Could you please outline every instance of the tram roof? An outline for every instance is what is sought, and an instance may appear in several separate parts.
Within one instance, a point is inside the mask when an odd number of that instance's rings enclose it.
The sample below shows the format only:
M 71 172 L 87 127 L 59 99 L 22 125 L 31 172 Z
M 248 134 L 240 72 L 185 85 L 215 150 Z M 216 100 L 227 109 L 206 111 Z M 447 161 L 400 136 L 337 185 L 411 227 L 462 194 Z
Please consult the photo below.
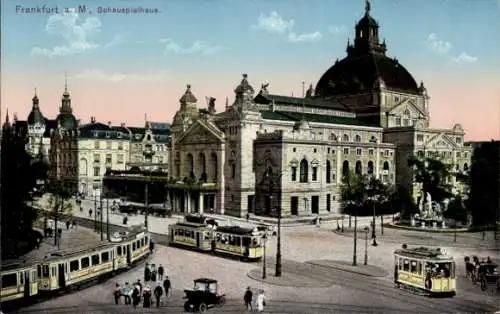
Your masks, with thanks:
M 183 222 L 179 222 L 174 225 L 178 226 L 189 227 L 199 228 L 203 227 L 207 227 L 207 224 L 202 223 L 192 222 L 185 221 Z
M 249 228 L 245 228 L 238 226 L 219 226 L 221 227 L 217 227 L 216 231 L 225 233 L 229 233 L 241 235 L 252 235 L 253 231 L 253 229 Z
M 451 260 L 453 259 L 450 255 L 443 254 L 442 250 L 438 248 L 437 249 L 433 249 L 425 247 L 418 247 L 416 248 L 409 248 L 399 249 L 395 251 L 395 254 L 412 258 L 430 259 L 445 260 Z
M 104 243 L 106 244 L 101 244 L 97 246 L 91 246 L 74 250 L 69 250 L 56 252 L 52 252 L 45 256 L 44 261 L 51 261 L 56 260 L 60 258 L 65 258 L 91 253 L 97 252 L 104 249 L 113 248 L 115 244 L 111 243 Z

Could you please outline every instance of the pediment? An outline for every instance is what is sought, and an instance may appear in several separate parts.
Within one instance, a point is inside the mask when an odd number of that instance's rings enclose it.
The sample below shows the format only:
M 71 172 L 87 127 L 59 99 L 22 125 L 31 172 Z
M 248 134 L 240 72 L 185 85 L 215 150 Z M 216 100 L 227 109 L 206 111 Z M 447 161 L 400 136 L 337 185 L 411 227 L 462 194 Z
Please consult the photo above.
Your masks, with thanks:
M 425 145 L 426 147 L 436 149 L 454 149 L 456 148 L 456 144 L 448 137 L 443 133 L 438 133 L 440 134 L 437 134 L 428 141 Z
M 416 117 L 414 116 L 424 117 L 425 113 L 420 110 L 415 103 L 413 99 L 409 98 L 406 98 L 398 104 L 392 108 L 389 112 L 391 114 L 400 116 L 407 110 L 410 112 L 411 116 Z
M 200 143 L 215 144 L 213 143 L 219 144 L 223 142 L 225 138 L 223 132 L 216 126 L 212 123 L 210 121 L 199 119 L 189 126 L 187 130 L 177 139 L 176 143 L 179 144 Z

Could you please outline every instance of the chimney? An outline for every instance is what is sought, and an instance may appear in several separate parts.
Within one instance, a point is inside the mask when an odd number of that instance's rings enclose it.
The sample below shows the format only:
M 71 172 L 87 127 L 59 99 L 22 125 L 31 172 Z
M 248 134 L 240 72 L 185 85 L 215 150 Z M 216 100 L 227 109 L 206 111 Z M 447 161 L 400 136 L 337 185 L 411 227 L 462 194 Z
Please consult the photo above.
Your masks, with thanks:
M 95 117 L 93 115 L 91 118 L 91 122 L 93 125 L 96 121 Z
M 123 121 L 120 126 L 123 128 L 127 126 L 126 125 Z
M 111 121 L 108 121 L 108 126 L 111 127 L 111 123 L 112 125 Z

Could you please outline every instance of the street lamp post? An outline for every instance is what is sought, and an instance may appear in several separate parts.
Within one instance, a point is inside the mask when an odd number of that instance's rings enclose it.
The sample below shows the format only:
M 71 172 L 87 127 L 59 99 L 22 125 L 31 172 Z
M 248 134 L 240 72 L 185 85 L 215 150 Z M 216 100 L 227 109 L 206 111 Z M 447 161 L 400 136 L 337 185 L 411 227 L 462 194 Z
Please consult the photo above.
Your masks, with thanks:
M 146 182 L 145 187 L 145 213 L 144 224 L 147 231 L 148 229 L 148 216 L 149 212 L 148 203 L 148 182 Z
M 367 227 L 364 228 L 365 234 L 365 250 L 364 261 L 364 265 L 367 265 L 368 261 L 368 236 L 369 228 Z
M 354 235 L 353 260 L 353 266 L 356 266 L 357 264 L 357 214 L 355 211 L 354 220 Z
M 109 215 L 109 196 L 107 192 L 106 195 L 106 215 L 107 213 L 106 222 L 106 228 L 107 240 L 110 241 L 110 231 L 109 226 L 110 222 Z
M 266 279 L 267 278 L 266 267 L 266 248 L 267 236 L 265 233 L 262 238 L 263 242 L 263 257 L 262 274 L 262 279 Z
M 278 206 L 278 225 L 277 244 L 276 263 L 275 276 L 279 278 L 282 274 L 281 254 L 281 219 L 282 213 L 281 206 Z
M 97 194 L 95 189 L 94 192 L 94 231 L 96 232 L 98 231 L 97 222 Z

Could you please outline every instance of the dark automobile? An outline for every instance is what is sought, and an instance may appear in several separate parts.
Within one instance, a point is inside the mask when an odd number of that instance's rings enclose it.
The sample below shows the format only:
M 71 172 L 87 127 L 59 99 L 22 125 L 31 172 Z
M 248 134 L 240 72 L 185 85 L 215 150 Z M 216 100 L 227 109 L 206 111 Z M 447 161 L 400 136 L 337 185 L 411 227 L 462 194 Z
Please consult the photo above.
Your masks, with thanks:
M 496 285 L 496 289 L 500 291 L 500 275 L 497 269 L 498 265 L 493 263 L 485 263 L 480 263 L 477 271 L 480 284 L 481 290 L 486 291 L 489 285 Z
M 184 298 L 188 300 L 184 303 L 184 308 L 186 312 L 198 312 L 203 313 L 207 312 L 209 307 L 217 306 L 219 307 L 225 305 L 225 294 L 218 295 L 218 285 L 217 280 L 206 278 L 200 278 L 195 280 L 194 281 L 194 288 L 191 290 L 184 290 L 185 294 Z

